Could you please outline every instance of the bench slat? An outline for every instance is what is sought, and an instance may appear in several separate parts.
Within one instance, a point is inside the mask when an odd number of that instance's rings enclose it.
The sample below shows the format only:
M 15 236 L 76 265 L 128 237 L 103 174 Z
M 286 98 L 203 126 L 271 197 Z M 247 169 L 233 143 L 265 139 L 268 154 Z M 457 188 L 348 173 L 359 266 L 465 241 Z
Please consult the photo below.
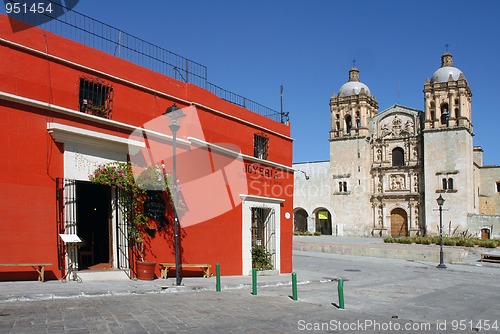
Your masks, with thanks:
M 45 266 L 52 266 L 52 264 L 50 263 L 0 263 L 0 266 L 5 267 L 22 267 L 20 266 L 27 267 L 31 267 L 37 271 L 38 275 L 38 281 L 43 282 L 44 282 L 44 272 Z
M 210 272 L 211 264 L 181 264 L 181 268 L 199 268 L 203 270 L 204 276 L 206 278 L 210 277 Z M 168 270 L 176 267 L 175 263 L 159 263 L 161 272 L 161 277 L 166 279 L 168 274 Z

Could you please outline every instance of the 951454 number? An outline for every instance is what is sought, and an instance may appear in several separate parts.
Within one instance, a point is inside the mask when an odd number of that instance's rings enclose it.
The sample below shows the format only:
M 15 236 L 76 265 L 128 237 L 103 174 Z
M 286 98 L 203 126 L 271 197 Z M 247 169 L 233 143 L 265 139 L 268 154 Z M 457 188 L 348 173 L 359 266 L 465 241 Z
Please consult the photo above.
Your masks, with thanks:
M 6 14 L 35 14 L 52 13 L 53 11 L 52 7 L 52 3 L 48 2 L 47 3 L 41 2 L 30 3 L 14 2 L 5 2 L 5 8 Z
M 499 328 L 497 320 L 484 320 L 455 320 L 451 321 L 451 329 L 454 331 L 474 330 L 487 331 L 493 330 L 497 332 Z

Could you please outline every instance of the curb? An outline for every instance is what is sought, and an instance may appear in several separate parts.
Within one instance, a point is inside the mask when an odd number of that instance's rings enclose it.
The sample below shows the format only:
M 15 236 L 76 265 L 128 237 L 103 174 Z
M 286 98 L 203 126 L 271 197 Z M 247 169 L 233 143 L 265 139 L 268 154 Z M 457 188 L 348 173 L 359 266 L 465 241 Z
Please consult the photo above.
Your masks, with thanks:
M 213 286 L 162 286 L 148 289 L 138 290 L 113 291 L 107 290 L 87 292 L 77 291 L 79 292 L 69 292 L 37 294 L 25 294 L 6 296 L 0 296 L 0 303 L 31 301 L 39 301 L 65 299 L 78 298 L 86 298 L 110 296 L 121 296 L 140 295 L 153 294 L 176 293 L 191 292 L 216 291 L 215 285 Z M 251 283 L 234 284 L 222 285 L 222 291 L 241 290 L 251 289 L 252 285 Z M 257 286 L 261 288 L 276 287 L 291 286 L 291 281 L 280 281 L 276 282 L 266 282 L 258 283 Z M 329 279 L 327 280 L 305 280 L 296 283 L 299 285 L 304 285 L 316 283 L 325 283 L 334 281 L 334 279 Z

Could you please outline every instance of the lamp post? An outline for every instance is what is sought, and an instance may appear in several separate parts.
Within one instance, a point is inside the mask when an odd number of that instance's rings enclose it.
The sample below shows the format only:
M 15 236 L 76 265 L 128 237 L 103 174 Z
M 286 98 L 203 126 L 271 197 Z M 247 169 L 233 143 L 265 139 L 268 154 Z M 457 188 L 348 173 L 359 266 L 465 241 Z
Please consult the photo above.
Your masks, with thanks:
M 437 202 L 439 206 L 440 220 L 440 262 L 436 268 L 445 269 L 447 268 L 443 260 L 443 248 L 442 221 L 442 207 L 445 201 L 445 200 L 441 195 L 437 198 Z
M 178 198 L 177 189 L 177 177 L 176 154 L 176 147 L 177 133 L 181 126 L 178 123 L 178 119 L 185 116 L 182 111 L 182 109 L 178 108 L 175 103 L 170 107 L 168 107 L 163 115 L 165 115 L 171 118 L 171 123 L 170 121 L 169 127 L 172 132 L 173 140 L 173 189 L 174 215 L 174 244 L 175 254 L 176 276 L 176 284 L 177 286 L 181 285 L 181 279 L 180 274 L 181 270 L 180 266 L 179 241 L 179 233 L 180 227 L 179 218 L 177 212 L 177 202 Z

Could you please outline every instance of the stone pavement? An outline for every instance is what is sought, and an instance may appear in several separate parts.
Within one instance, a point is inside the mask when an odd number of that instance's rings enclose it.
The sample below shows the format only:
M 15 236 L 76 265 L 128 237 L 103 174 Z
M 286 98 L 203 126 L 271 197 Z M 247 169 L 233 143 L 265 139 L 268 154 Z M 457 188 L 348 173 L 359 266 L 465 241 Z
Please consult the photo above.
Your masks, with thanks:
M 472 259 L 460 264 L 447 264 L 448 269 L 437 269 L 435 262 L 367 257 L 316 252 L 294 251 L 294 269 L 298 278 L 298 301 L 291 300 L 291 275 L 258 276 L 258 296 L 251 296 L 251 276 L 222 277 L 222 292 L 215 292 L 215 278 L 184 278 L 182 287 L 174 287 L 175 279 L 147 281 L 86 281 L 82 283 L 53 281 L 44 282 L 0 282 L 0 333 L 231 333 L 301 333 L 305 332 L 358 333 L 388 333 L 393 331 L 409 333 L 500 332 L 499 265 L 480 263 Z M 345 310 L 338 309 L 337 280 L 340 276 L 344 280 Z M 347 240 L 353 244 L 367 242 L 372 240 Z
M 317 326 L 321 326 L 322 332 L 339 333 L 353 332 L 387 333 L 386 326 L 402 328 L 408 324 L 420 326 L 408 320 L 379 317 L 375 319 L 369 315 L 358 312 L 354 314 L 339 310 L 334 307 L 308 303 L 295 302 L 290 299 L 246 294 L 241 295 L 226 291 L 222 292 L 205 291 L 196 293 L 114 296 L 72 299 L 50 300 L 28 302 L 0 303 L 0 333 L 7 333 L 125 333 L 206 333 L 210 334 L 231 333 L 291 333 L 318 332 Z M 435 333 L 431 331 L 415 331 L 415 333 Z

